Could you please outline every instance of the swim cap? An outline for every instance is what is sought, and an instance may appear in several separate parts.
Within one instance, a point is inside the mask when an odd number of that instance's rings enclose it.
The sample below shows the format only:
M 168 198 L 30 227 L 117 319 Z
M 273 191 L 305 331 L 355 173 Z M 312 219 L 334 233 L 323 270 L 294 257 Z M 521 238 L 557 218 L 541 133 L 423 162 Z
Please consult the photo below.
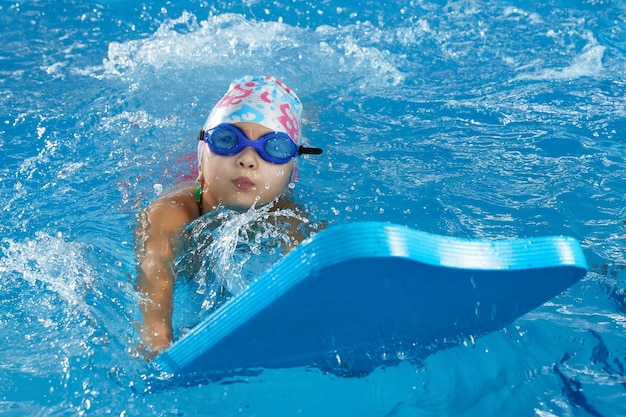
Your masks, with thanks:
M 286 133 L 297 145 L 300 141 L 301 127 L 302 103 L 296 94 L 287 86 L 272 76 L 245 76 L 232 82 L 225 96 L 213 108 L 206 121 L 203 130 L 208 130 L 222 123 L 254 122 L 274 131 Z
M 224 97 L 213 107 L 204 125 L 203 130 L 208 130 L 222 123 L 252 122 L 257 123 L 274 131 L 288 134 L 295 143 L 299 144 L 301 137 L 301 127 L 302 103 L 296 94 L 287 86 L 272 76 L 248 76 L 232 81 Z M 204 141 L 199 141 L 198 146 L 198 166 L 200 166 L 205 145 Z M 299 177 L 297 164 L 295 160 L 291 180 L 296 182 Z

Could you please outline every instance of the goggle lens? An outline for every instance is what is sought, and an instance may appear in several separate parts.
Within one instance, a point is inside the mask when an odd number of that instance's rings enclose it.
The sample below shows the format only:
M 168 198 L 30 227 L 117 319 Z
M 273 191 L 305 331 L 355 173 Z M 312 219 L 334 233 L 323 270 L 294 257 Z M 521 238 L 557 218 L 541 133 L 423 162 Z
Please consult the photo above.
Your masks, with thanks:
M 220 150 L 227 151 L 236 148 L 238 143 L 238 139 L 237 135 L 233 132 L 227 129 L 215 129 L 210 133 L 210 137 L 208 141 L 209 145 L 212 145 L 211 148 L 216 148 L 213 150 Z
M 264 148 L 268 155 L 278 159 L 290 159 L 297 154 L 297 148 L 293 145 L 296 145 L 289 139 L 281 138 L 277 137 L 273 137 L 268 139 L 265 143 Z

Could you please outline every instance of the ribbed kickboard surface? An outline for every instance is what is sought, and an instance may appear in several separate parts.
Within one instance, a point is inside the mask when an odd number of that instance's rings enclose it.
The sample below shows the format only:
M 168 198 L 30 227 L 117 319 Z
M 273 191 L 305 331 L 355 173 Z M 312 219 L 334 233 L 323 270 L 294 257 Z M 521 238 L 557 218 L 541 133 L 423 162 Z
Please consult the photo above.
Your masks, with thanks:
M 508 240 L 471 240 L 440 236 L 386 223 L 355 223 L 326 229 L 291 252 L 241 294 L 227 302 L 154 360 L 156 367 L 179 378 L 231 374 L 250 369 L 324 365 L 330 356 L 344 357 L 355 371 L 373 369 L 379 359 L 370 353 L 398 344 L 430 344 L 439 340 L 481 335 L 501 328 L 560 293 L 585 275 L 587 266 L 581 247 L 575 239 L 561 236 Z

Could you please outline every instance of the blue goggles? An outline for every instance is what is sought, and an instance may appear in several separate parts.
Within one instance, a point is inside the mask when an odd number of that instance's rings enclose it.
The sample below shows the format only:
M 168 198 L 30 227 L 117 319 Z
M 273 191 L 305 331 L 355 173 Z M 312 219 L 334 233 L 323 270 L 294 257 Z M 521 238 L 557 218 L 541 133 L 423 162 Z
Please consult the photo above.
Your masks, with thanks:
M 251 140 L 247 138 L 243 132 L 234 125 L 225 123 L 208 130 L 202 130 L 198 138 L 205 141 L 213 153 L 224 156 L 228 156 L 236 154 L 240 152 L 246 147 L 250 147 L 254 148 L 261 158 L 268 162 L 275 164 L 283 164 L 287 163 L 292 159 L 301 154 L 321 154 L 323 149 L 317 148 L 313 148 L 296 145 L 287 134 L 280 132 L 272 132 L 265 135 L 256 140 Z

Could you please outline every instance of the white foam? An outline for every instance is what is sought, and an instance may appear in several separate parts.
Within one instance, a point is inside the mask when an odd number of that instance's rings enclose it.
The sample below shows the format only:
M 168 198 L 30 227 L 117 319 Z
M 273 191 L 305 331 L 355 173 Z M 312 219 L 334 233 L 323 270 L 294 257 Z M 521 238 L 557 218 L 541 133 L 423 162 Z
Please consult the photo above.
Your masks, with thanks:
M 563 68 L 550 68 L 541 70 L 534 73 L 521 74 L 514 78 L 517 80 L 569 80 L 589 76 L 598 76 L 603 70 L 602 60 L 606 47 L 596 44 L 592 44 L 586 46 L 582 52 L 573 59 L 571 65 Z
M 393 55 L 383 49 L 373 46 L 371 36 L 381 36 L 373 26 L 361 24 L 342 27 L 321 26 L 315 30 L 294 27 L 282 22 L 253 21 L 236 14 L 222 14 L 198 21 L 195 15 L 185 12 L 178 19 L 168 20 L 151 36 L 145 39 L 131 40 L 122 43 L 113 42 L 109 45 L 108 56 L 104 61 L 105 74 L 135 81 L 140 80 L 146 75 L 174 70 L 186 72 L 191 71 L 199 84 L 206 85 L 206 81 L 214 80 L 226 85 L 234 76 L 249 72 L 262 72 L 273 73 L 280 77 L 292 73 L 296 76 L 309 69 L 312 79 L 320 81 L 320 87 L 326 85 L 329 76 L 336 80 L 344 74 L 347 81 L 366 77 L 369 85 L 387 84 L 398 85 L 404 80 L 404 75 L 396 68 Z M 189 83 L 189 78 L 180 81 Z
M 111 132 L 115 132 L 120 135 L 124 135 L 135 129 L 147 129 L 151 127 L 168 127 L 172 128 L 180 126 L 181 122 L 178 116 L 174 115 L 169 115 L 166 117 L 156 117 L 141 109 L 136 111 L 123 111 L 119 114 L 102 117 L 102 124 L 96 128 Z

